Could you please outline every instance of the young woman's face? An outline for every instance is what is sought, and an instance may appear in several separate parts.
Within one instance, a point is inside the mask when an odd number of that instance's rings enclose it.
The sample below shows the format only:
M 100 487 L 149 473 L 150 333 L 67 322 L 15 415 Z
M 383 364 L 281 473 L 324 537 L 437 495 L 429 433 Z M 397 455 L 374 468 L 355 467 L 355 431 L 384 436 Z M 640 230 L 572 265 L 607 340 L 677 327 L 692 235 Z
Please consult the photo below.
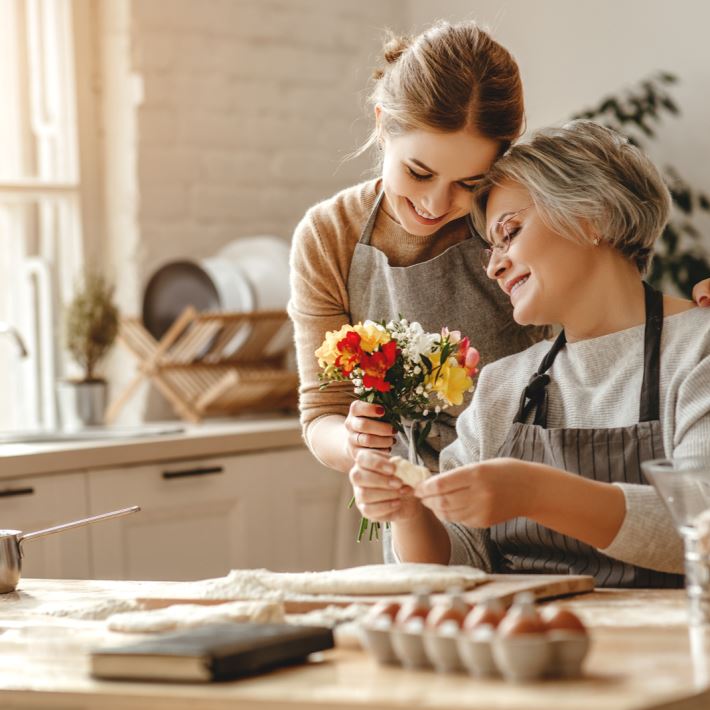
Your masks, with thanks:
M 514 318 L 520 325 L 565 323 L 569 313 L 584 296 L 584 283 L 594 269 L 595 248 L 590 244 L 581 244 L 559 235 L 543 223 L 527 190 L 514 183 L 507 182 L 492 189 L 489 195 L 486 213 L 486 241 L 496 246 L 486 271 L 510 297 L 514 310 Z M 502 247 L 507 234 L 510 243 L 506 252 Z
M 429 236 L 451 221 L 469 213 L 471 204 L 470 190 L 485 174 L 497 156 L 500 148 L 498 142 L 464 131 L 447 133 L 424 130 L 417 130 L 384 139 L 383 184 L 388 209 L 405 230 L 417 236 Z

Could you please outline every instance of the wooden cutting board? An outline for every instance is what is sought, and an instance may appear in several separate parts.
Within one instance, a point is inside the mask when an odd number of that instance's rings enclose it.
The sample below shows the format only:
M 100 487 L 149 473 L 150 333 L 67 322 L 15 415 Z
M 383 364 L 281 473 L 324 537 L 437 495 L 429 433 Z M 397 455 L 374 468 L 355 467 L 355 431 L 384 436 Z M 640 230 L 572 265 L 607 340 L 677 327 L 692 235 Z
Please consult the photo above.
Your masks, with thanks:
M 594 577 L 583 575 L 515 575 L 495 574 L 487 576 L 489 580 L 464 593 L 463 598 L 471 604 L 483 599 L 494 598 L 500 599 L 506 606 L 510 604 L 517 593 L 530 592 L 538 600 L 573 595 L 588 592 L 594 589 Z M 397 601 L 404 598 L 404 595 L 370 595 L 329 596 L 321 595 L 317 599 L 301 600 L 284 600 L 286 613 L 302 613 L 332 605 L 345 606 L 354 603 L 373 604 L 384 599 Z M 190 604 L 213 605 L 238 600 L 234 598 L 210 599 L 196 599 L 177 596 L 170 597 L 144 596 L 137 599 L 147 609 L 156 609 L 178 604 Z

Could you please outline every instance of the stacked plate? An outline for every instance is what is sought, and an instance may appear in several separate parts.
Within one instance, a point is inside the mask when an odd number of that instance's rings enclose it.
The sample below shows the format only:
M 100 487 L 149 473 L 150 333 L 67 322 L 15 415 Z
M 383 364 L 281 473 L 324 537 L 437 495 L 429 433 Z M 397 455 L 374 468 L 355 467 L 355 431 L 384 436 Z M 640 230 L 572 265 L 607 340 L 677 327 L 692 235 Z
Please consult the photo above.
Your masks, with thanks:
M 215 256 L 200 260 L 182 260 L 170 262 L 159 268 L 149 279 L 143 298 L 143 320 L 146 328 L 158 341 L 188 305 L 200 311 L 251 312 L 257 310 L 286 310 L 289 296 L 289 245 L 285 240 L 272 236 L 257 236 L 238 239 L 223 247 Z M 286 324 L 274 337 L 265 349 L 265 355 L 273 356 L 283 353 L 291 342 L 290 324 Z M 225 354 L 233 355 L 249 337 L 249 327 L 243 327 L 226 349 Z

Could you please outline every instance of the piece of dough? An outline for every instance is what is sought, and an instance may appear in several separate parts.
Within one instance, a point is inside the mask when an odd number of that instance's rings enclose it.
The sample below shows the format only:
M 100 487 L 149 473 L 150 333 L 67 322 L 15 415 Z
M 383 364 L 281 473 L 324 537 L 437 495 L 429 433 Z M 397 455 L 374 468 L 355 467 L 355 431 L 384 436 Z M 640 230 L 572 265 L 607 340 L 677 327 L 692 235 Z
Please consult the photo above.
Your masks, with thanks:
M 292 594 L 323 595 L 356 595 L 401 594 L 409 593 L 421 588 L 425 588 L 432 592 L 442 592 L 452 587 L 471 588 L 486 580 L 486 575 L 482 571 L 466 566 L 452 566 L 432 564 L 403 563 L 387 565 L 368 565 L 351 568 L 318 572 L 286 573 L 279 573 L 262 570 L 259 580 L 265 587 L 283 592 L 286 598 Z M 229 575 L 238 579 L 240 571 L 235 569 Z
M 390 462 L 396 465 L 394 474 L 407 485 L 414 487 L 420 482 L 425 480 L 430 477 L 431 473 L 427 467 L 414 464 L 407 460 L 399 456 L 390 457 Z
M 247 601 L 237 601 L 215 605 L 177 604 L 160 609 L 123 613 L 112 615 L 106 621 L 107 628 L 111 631 L 127 633 L 156 633 L 220 622 L 241 622 L 245 621 L 260 622 L 284 622 L 284 606 L 277 602 Z

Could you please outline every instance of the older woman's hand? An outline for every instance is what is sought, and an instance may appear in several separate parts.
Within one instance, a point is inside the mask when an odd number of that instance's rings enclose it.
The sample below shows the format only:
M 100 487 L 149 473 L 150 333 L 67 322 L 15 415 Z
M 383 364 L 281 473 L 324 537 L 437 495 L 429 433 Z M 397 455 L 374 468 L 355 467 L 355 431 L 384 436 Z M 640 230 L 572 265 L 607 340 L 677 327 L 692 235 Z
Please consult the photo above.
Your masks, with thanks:
M 345 420 L 344 425 L 348 433 L 346 445 L 346 451 L 354 461 L 360 451 L 374 449 L 389 453 L 396 440 L 394 428 L 389 423 L 377 421 L 384 413 L 384 409 L 378 405 L 356 400 L 351 403 L 348 415 Z
M 459 523 L 476 528 L 487 527 L 517 517 L 526 515 L 528 502 L 532 497 L 527 485 L 524 470 L 526 463 L 517 459 L 499 458 L 460 467 L 432 477 L 416 486 L 414 493 L 440 520 Z
M 422 510 L 421 502 L 414 497 L 412 489 L 394 475 L 395 468 L 387 455 L 373 451 L 363 450 L 357 453 L 355 463 L 348 475 L 352 485 L 356 504 L 362 515 L 371 520 L 380 522 L 410 519 L 420 514 Z
M 710 307 L 710 278 L 697 283 L 694 287 L 692 291 L 693 300 L 701 307 Z

